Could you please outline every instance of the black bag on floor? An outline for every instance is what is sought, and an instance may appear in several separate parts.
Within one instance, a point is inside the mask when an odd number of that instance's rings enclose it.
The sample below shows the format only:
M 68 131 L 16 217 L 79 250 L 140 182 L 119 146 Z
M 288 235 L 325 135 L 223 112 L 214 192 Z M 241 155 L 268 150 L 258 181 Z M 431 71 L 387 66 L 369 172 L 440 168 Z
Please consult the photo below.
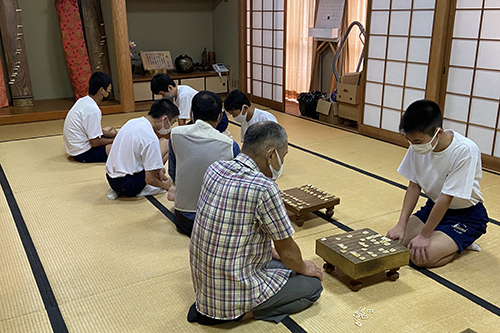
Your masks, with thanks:
M 318 100 L 322 98 L 326 98 L 326 94 L 319 91 L 314 91 L 310 92 L 304 92 L 299 95 L 297 99 L 299 103 L 299 108 L 301 115 L 315 119 L 319 119 L 319 115 L 316 111 Z

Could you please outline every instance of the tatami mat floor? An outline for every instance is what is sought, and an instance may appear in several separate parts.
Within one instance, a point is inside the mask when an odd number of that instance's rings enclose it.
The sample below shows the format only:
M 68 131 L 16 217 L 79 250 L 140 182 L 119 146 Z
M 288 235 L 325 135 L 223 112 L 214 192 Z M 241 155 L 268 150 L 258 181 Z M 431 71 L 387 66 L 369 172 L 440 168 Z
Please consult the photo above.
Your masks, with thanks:
M 187 310 L 194 300 L 189 267 L 188 238 L 178 233 L 170 220 L 147 198 L 110 201 L 105 197 L 108 189 L 103 164 L 84 165 L 70 160 L 65 153 L 61 134 L 63 120 L 38 123 L 0 126 L 0 165 L 6 178 L 2 181 L 3 193 L 0 200 L 0 332 L 123 332 L 212 332 L 228 330 L 239 332 L 460 332 L 468 328 L 478 332 L 497 332 L 500 325 L 500 294 L 497 283 L 500 272 L 500 222 L 500 175 L 484 171 L 482 184 L 487 209 L 492 220 L 488 227 L 488 233 L 479 240 L 483 252 L 466 252 L 452 263 L 442 268 L 420 271 L 408 266 L 400 269 L 401 278 L 395 282 L 387 281 L 383 275 L 363 279 L 364 288 L 354 293 L 346 285 L 347 277 L 338 271 L 324 275 L 324 291 L 319 301 L 309 309 L 292 316 L 291 324 L 275 324 L 259 321 L 210 327 L 204 327 L 186 322 Z M 384 234 L 397 220 L 404 193 L 407 182 L 395 171 L 405 153 L 404 148 L 282 113 L 272 111 L 288 132 L 291 144 L 278 185 L 283 189 L 311 183 L 340 197 L 342 203 L 335 208 L 334 225 L 320 213 L 307 215 L 305 225 L 296 228 L 295 239 L 301 248 L 303 257 L 322 265 L 322 259 L 315 255 L 315 239 L 343 232 L 339 227 L 357 229 L 368 227 Z M 103 125 L 121 126 L 129 119 L 146 114 L 145 112 L 103 116 Z M 375 312 L 359 327 L 354 326 L 353 313 L 361 306 L 372 308 Z M 29 264 L 34 252 L 38 255 L 48 282 L 44 285 Z M 36 251 L 25 250 L 26 235 L 19 229 L 20 221 L 25 223 Z M 158 195 L 156 201 L 171 211 L 174 206 L 164 195 Z M 240 128 L 231 123 L 229 129 L 238 142 Z M 55 300 L 46 300 L 48 289 L 52 290 Z M 53 322 L 57 311 L 62 315 L 62 322 Z

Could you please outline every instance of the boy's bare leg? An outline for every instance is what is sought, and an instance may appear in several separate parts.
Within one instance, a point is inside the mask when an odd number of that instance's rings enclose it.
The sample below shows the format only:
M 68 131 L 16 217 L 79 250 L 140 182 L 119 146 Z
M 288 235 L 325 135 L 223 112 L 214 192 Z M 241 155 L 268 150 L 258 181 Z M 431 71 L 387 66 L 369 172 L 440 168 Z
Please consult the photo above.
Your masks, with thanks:
M 452 238 L 440 231 L 434 231 L 431 236 L 430 243 L 428 250 L 428 259 L 425 263 L 417 264 L 414 257 L 409 258 L 418 266 L 423 267 L 437 267 L 445 265 L 455 257 L 458 246 Z M 402 245 L 407 246 L 410 241 L 419 234 L 425 224 L 416 216 L 412 215 L 408 221 Z
M 428 260 L 423 264 L 417 266 L 424 267 L 439 267 L 444 265 L 451 261 L 455 256 L 458 250 L 458 246 L 453 239 L 444 233 L 440 231 L 434 231 L 431 236 L 430 244 L 428 252 L 429 256 Z
M 164 165 L 168 160 L 169 146 L 169 140 L 168 140 L 164 138 L 159 139 L 161 153 Z
M 117 135 L 117 131 L 111 126 L 106 126 L 102 128 L 103 133 L 103 137 L 109 138 L 113 138 Z
M 424 224 L 419 218 L 414 215 L 411 215 L 407 223 L 404 236 L 402 241 L 401 244 L 405 246 L 408 246 L 409 242 L 419 234 L 424 226 Z

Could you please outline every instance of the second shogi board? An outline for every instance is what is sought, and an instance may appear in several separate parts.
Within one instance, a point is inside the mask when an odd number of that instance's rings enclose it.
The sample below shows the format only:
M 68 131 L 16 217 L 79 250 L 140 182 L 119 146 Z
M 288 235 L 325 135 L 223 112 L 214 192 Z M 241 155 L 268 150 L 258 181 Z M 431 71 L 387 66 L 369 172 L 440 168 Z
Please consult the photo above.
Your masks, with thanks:
M 333 212 L 334 206 L 340 204 L 340 198 L 334 195 L 320 189 L 310 184 L 305 185 L 285 190 L 280 192 L 286 208 L 294 214 L 296 218 L 296 222 L 298 226 L 302 226 L 304 222 L 302 218 L 305 214 L 324 208 L 326 208 L 326 215 L 329 217 L 333 216 Z
M 376 274 L 383 271 L 387 271 L 387 277 L 394 282 L 400 276 L 397 272 L 401 266 L 406 266 L 409 262 L 410 251 L 405 247 L 368 228 L 345 233 L 338 234 L 316 240 L 316 254 L 323 258 L 326 263 L 324 267 L 327 272 L 331 272 L 337 267 L 348 276 L 352 279 L 349 286 L 353 290 L 358 291 L 362 286 L 358 279 Z

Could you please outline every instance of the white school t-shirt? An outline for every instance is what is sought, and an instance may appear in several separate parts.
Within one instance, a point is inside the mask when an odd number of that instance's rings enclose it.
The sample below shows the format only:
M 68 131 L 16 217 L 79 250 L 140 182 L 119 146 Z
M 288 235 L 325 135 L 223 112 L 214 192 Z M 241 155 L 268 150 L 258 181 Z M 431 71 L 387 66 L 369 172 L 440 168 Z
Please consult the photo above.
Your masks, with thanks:
M 178 96 L 174 99 L 174 103 L 179 109 L 179 119 L 190 119 L 190 115 L 192 102 L 193 97 L 199 92 L 189 86 L 183 85 L 178 85 L 178 91 L 177 89 Z
M 241 139 L 240 137 L 241 142 L 243 142 L 244 136 L 248 128 L 253 124 L 265 121 L 270 121 L 278 123 L 276 117 L 270 113 L 266 111 L 255 108 L 254 113 L 250 121 L 244 121 L 241 125 L 241 135 L 240 133 Z
M 150 122 L 144 117 L 129 120 L 120 130 L 114 140 L 106 164 L 106 172 L 112 178 L 116 178 L 134 174 L 143 170 L 148 171 L 162 169 L 164 166 L 159 141 Z
M 102 114 L 96 102 L 88 95 L 77 100 L 73 106 L 69 111 L 65 119 L 63 131 L 63 139 L 65 144 L 66 152 L 71 156 L 77 156 L 91 149 L 91 146 L 89 140 L 103 136 L 101 122 Z
M 436 202 L 441 193 L 449 195 L 454 197 L 449 208 L 454 209 L 466 208 L 483 201 L 479 183 L 482 177 L 481 160 L 481 153 L 475 142 L 452 130 L 446 130 L 445 132 L 453 136 L 452 142 L 445 150 L 438 152 L 433 151 L 424 155 L 415 153 L 410 147 L 398 169 L 399 173 L 408 180 L 418 184 L 432 201 Z

